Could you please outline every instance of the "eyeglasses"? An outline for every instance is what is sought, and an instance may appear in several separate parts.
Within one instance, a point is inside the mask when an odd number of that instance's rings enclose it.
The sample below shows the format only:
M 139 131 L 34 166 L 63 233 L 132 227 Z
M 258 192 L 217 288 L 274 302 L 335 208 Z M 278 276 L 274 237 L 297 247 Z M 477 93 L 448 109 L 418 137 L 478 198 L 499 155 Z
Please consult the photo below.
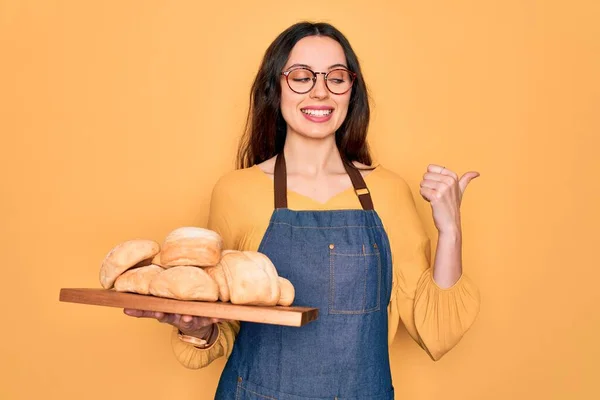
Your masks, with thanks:
M 328 72 L 315 72 L 307 68 L 295 68 L 281 73 L 286 77 L 286 81 L 290 89 L 296 93 L 303 94 L 310 92 L 314 88 L 319 74 L 323 75 L 327 89 L 334 94 L 340 95 L 350 91 L 357 74 L 345 69 L 334 69 Z

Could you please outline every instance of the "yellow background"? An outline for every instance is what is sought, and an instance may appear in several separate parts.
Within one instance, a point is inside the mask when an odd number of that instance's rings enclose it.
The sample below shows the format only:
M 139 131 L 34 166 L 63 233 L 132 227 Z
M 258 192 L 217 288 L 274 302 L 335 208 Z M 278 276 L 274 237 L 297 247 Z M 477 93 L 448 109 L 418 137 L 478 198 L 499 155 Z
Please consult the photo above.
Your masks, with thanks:
M 473 169 L 482 173 L 468 188 L 463 205 L 465 269 L 481 289 L 483 300 L 480 318 L 456 348 L 435 364 L 401 330 L 392 348 L 393 377 L 398 399 L 597 399 L 599 344 L 598 235 L 600 94 L 600 1 L 350 1 L 292 2 L 265 0 L 247 2 L 157 1 L 0 1 L 0 191 L 0 236 L 2 264 L 0 366 L 0 399 L 211 399 L 225 360 L 218 360 L 204 370 L 184 370 L 172 355 L 169 340 L 170 328 L 155 321 L 129 318 L 118 309 L 58 302 L 60 287 L 99 287 L 99 264 L 110 247 L 135 236 L 159 240 L 177 226 L 206 224 L 210 192 L 218 177 L 233 168 L 235 150 L 245 117 L 250 85 L 266 47 L 284 28 L 304 18 L 331 22 L 347 35 L 359 56 L 374 100 L 370 138 L 376 160 L 408 179 L 431 237 L 436 238 L 429 205 L 418 196 L 418 183 L 428 163 L 440 163 L 460 173 Z

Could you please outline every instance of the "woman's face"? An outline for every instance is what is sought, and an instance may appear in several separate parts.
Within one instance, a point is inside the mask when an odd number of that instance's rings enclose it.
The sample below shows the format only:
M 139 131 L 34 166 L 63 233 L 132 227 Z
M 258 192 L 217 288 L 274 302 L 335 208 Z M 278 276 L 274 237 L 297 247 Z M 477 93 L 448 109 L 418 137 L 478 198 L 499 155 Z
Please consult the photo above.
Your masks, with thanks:
M 349 102 L 352 90 L 340 95 L 331 93 L 327 88 L 322 74 L 318 74 L 316 84 L 308 93 L 300 94 L 293 92 L 286 82 L 285 76 L 281 75 L 281 111 L 288 128 L 288 134 L 295 133 L 305 137 L 320 139 L 334 134 L 342 124 L 347 114 Z M 340 68 L 348 68 L 345 55 L 342 47 L 338 42 L 328 37 L 320 36 L 309 36 L 298 41 L 292 50 L 283 71 L 299 66 L 308 68 L 315 72 L 328 72 L 333 69 Z

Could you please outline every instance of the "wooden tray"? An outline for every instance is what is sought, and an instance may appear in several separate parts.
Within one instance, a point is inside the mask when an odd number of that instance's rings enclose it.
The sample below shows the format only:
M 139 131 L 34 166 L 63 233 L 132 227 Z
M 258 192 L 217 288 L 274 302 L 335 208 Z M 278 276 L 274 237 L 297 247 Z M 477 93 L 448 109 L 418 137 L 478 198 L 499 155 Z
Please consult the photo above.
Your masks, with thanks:
M 210 317 L 251 322 L 300 327 L 318 318 L 318 308 L 297 307 L 236 305 L 228 302 L 215 302 L 185 301 L 131 293 L 118 292 L 113 290 L 86 288 L 61 288 L 59 300 L 65 302 L 134 309 Z

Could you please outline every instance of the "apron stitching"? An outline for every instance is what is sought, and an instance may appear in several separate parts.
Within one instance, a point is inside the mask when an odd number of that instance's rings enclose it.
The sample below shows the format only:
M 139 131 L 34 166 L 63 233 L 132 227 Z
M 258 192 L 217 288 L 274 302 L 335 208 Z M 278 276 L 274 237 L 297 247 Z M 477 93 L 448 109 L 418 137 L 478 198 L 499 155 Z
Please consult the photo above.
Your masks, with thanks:
M 267 231 L 265 232 L 265 236 L 261 242 L 259 246 L 259 251 L 265 247 L 267 242 L 270 237 L 271 231 L 272 231 L 271 227 L 272 223 L 271 222 L 267 228 Z
M 359 254 L 351 254 L 336 252 L 331 252 L 332 255 L 336 255 L 348 257 L 356 257 L 373 256 L 377 256 L 380 254 L 376 252 L 371 253 Z
M 364 287 L 363 300 L 363 304 L 362 311 L 366 313 L 367 301 L 367 285 L 368 267 L 368 263 L 366 258 L 367 257 L 363 258 L 365 272 L 364 279 Z M 363 254 L 364 252 L 364 243 L 363 245 Z
M 246 388 L 242 387 L 242 390 L 244 390 L 257 396 L 267 399 L 273 400 L 277 400 L 276 398 L 264 395 L 261 394 L 248 389 L 249 388 Z
M 378 294 L 377 292 L 378 309 L 379 311 L 381 300 L 381 289 L 382 271 L 381 260 L 379 252 L 377 252 L 378 274 Z
M 334 310 L 330 312 L 333 315 L 337 314 L 344 315 L 359 315 L 368 314 L 379 311 L 380 310 L 380 306 L 375 307 L 377 308 L 360 311 L 350 311 L 338 310 Z
M 333 253 L 331 249 L 330 250 L 330 254 L 329 258 L 330 262 L 330 300 L 328 306 L 328 312 L 332 314 L 332 310 L 334 298 L 334 293 L 335 283 L 334 272 Z
M 241 383 L 238 379 L 237 385 L 236 396 L 236 400 L 239 400 L 240 392 L 242 390 Z
M 325 227 L 303 226 L 299 226 L 293 225 L 289 223 L 283 222 L 274 222 L 271 224 L 278 225 L 285 225 L 293 227 L 299 229 L 312 229 L 325 230 L 336 229 L 357 228 L 374 229 L 383 228 L 382 226 L 378 225 L 369 226 L 359 225 L 341 226 Z

